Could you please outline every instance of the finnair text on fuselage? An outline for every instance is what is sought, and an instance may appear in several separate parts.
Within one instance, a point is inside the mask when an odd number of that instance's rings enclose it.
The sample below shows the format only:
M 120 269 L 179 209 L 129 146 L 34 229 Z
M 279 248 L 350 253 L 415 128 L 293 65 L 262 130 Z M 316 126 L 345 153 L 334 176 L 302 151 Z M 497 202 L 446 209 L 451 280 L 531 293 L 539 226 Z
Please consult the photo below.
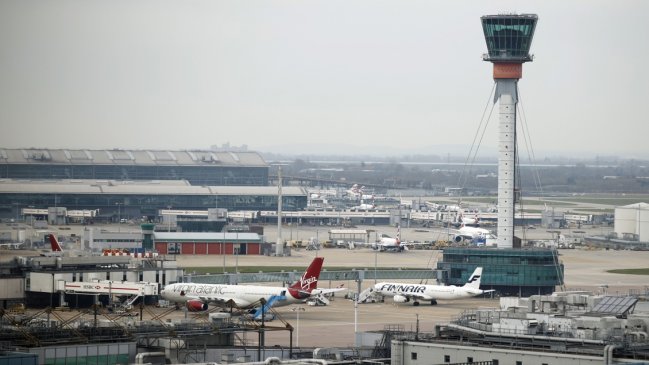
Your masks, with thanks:
M 427 286 L 419 285 L 409 285 L 397 284 L 385 283 L 380 287 L 380 291 L 384 292 L 405 293 L 424 293 Z

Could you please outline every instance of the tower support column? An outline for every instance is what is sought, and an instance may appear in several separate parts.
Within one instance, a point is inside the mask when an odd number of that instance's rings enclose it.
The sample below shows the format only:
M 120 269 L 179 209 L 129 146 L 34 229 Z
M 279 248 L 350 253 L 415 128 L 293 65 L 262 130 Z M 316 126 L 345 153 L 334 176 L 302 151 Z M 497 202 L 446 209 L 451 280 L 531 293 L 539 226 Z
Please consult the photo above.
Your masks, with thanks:
M 497 85 L 494 102 L 498 101 L 500 110 L 498 147 L 499 151 L 498 176 L 498 225 L 497 244 L 499 248 L 513 248 L 514 228 L 515 194 L 516 128 L 517 79 L 496 79 Z

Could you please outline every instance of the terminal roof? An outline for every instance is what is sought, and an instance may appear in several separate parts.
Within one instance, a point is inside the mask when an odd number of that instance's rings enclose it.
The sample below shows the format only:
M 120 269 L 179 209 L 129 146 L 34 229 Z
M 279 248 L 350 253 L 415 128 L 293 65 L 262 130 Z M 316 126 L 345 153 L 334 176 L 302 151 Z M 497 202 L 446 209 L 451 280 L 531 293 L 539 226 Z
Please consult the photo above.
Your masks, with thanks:
M 251 151 L 238 151 L 234 152 L 205 150 L 132 150 L 115 149 L 111 150 L 73 149 L 58 149 L 36 148 L 12 149 L 2 148 L 0 152 L 0 163 L 9 164 L 50 164 L 83 165 L 107 165 L 170 166 L 237 166 L 264 167 L 268 165 L 259 153 Z

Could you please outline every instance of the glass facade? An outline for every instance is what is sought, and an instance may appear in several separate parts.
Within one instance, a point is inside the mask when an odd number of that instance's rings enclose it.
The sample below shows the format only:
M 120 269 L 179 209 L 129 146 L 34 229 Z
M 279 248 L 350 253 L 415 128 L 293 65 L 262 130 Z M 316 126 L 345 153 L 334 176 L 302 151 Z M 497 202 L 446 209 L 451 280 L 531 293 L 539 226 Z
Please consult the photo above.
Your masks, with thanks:
M 498 16 L 485 16 L 481 18 L 483 27 L 484 34 L 488 49 L 489 61 L 496 62 L 501 61 L 505 62 L 510 61 L 519 62 L 532 61 L 529 52 L 538 18 L 536 15 L 500 15 Z
M 223 195 L 219 196 L 209 195 L 145 195 L 141 194 L 123 195 L 99 194 L 25 194 L 13 193 L 11 194 L 0 194 L 0 215 L 15 216 L 19 215 L 20 208 L 27 207 L 65 207 L 69 210 L 92 210 L 99 209 L 98 217 L 129 218 L 139 218 L 143 216 L 157 216 L 159 210 L 168 208 L 187 210 L 205 210 L 218 207 L 233 211 L 238 210 L 250 210 L 257 211 L 264 210 L 277 211 L 277 195 Z M 283 210 L 292 211 L 305 209 L 307 203 L 307 195 L 282 195 Z
M 437 269 L 447 271 L 447 284 L 463 286 L 476 267 L 483 267 L 483 272 L 480 286 L 484 289 L 494 289 L 501 295 L 516 295 L 549 294 L 553 292 L 556 286 L 563 284 L 563 264 L 559 263 L 557 250 L 551 249 L 505 249 L 472 247 L 462 248 L 453 247 L 444 249 L 442 260 L 438 262 Z
M 153 166 L 131 165 L 74 165 L 68 164 L 64 165 L 58 164 L 2 164 L 0 168 L 0 178 L 27 179 L 95 179 L 118 180 L 188 180 L 192 185 L 229 186 L 268 186 L 268 167 L 237 167 L 215 166 Z

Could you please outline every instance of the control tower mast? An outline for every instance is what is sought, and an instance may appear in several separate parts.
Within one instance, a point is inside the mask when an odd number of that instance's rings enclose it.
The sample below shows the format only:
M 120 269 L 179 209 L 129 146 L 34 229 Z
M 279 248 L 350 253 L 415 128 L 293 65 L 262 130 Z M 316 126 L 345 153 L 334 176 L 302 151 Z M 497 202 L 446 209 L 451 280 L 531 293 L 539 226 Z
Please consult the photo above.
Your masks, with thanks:
M 483 55 L 483 60 L 493 62 L 493 77 L 496 82 L 496 91 L 494 97 L 494 103 L 499 101 L 500 116 L 499 123 L 499 140 L 498 147 L 499 151 L 498 174 L 498 239 L 497 244 L 499 248 L 513 248 L 514 234 L 515 188 L 516 138 L 516 106 L 518 101 L 517 84 L 522 75 L 522 63 L 532 61 L 532 57 L 529 52 L 538 18 L 536 14 L 508 15 L 489 15 L 481 17 L 484 34 L 489 53 Z

